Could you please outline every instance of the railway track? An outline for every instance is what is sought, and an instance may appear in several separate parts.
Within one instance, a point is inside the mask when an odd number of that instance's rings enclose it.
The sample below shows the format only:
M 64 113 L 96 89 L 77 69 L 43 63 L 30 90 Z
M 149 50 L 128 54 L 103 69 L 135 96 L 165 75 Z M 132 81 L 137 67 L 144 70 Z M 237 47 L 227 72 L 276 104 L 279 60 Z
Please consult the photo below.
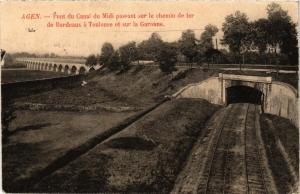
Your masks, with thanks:
M 236 117 L 232 116 L 233 115 L 241 114 L 239 113 L 246 107 L 237 106 L 233 105 L 229 105 L 229 110 L 226 116 L 223 120 L 217 136 L 215 139 L 210 151 L 209 150 L 208 158 L 205 170 L 202 174 L 202 176 L 199 184 L 197 193 L 227 193 L 228 177 L 230 173 L 228 168 L 231 158 L 232 160 L 232 155 L 229 150 L 230 146 L 230 141 L 227 140 L 233 138 L 231 134 L 229 129 L 234 127 Z M 243 122 L 246 118 L 242 118 L 239 122 Z
M 261 154 L 258 145 L 257 136 L 255 128 L 256 126 L 252 124 L 255 123 L 255 114 L 257 108 L 254 104 L 249 107 L 249 111 L 253 111 L 254 113 L 249 115 L 246 122 L 245 129 L 245 155 L 244 153 L 245 158 L 244 165 L 245 165 L 246 183 L 247 194 L 268 194 L 269 192 L 267 188 L 266 181 L 263 168 Z
M 256 106 L 251 104 L 232 104 L 234 105 L 229 105 L 227 114 L 223 120 L 216 136 L 214 137 L 213 142 L 209 149 L 206 160 L 205 169 L 201 174 L 199 181 L 197 193 L 206 194 L 210 193 L 217 194 L 227 193 L 232 194 L 238 193 L 255 194 L 266 194 L 271 193 L 268 189 L 268 182 L 266 177 L 265 179 L 263 164 L 257 138 L 255 121 L 256 117 Z M 235 150 L 239 147 L 239 151 Z

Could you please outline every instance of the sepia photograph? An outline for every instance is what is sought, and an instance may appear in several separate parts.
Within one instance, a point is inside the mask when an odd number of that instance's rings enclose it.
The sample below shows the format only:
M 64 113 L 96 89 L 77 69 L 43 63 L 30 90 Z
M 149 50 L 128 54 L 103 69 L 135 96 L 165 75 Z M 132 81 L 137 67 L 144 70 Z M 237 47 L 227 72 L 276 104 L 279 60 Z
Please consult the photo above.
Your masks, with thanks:
M 0 0 L 1 126 L 1 193 L 139 193 L 206 194 L 299 194 L 299 120 L 298 72 L 299 66 L 299 1 L 251 0 L 97 0 L 58 1 Z

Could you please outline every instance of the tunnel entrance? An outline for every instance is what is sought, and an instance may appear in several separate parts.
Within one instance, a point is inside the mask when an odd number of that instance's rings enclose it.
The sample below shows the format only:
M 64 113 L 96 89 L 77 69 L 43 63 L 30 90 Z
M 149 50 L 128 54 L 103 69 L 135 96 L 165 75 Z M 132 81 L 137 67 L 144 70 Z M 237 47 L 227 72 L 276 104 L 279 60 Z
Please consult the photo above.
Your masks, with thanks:
M 249 103 L 261 105 L 263 100 L 263 93 L 260 91 L 254 88 L 247 86 L 237 85 L 239 86 L 234 86 L 227 88 L 226 89 L 226 100 L 227 104 L 238 103 Z

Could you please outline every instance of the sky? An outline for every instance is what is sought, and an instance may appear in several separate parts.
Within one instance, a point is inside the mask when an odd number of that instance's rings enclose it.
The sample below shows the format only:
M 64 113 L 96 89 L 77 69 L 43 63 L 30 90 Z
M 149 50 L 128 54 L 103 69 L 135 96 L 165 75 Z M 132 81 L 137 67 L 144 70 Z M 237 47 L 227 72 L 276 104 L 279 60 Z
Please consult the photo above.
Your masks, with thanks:
M 238 10 L 247 14 L 251 22 L 259 18 L 267 18 L 266 7 L 271 1 L 245 1 L 240 0 L 222 1 L 158 1 L 107 1 L 50 1 L 46 2 L 38 1 L 0 1 L 0 48 L 4 49 L 8 52 L 15 52 L 48 53 L 52 52 L 61 55 L 67 55 L 86 56 L 90 54 L 99 54 L 103 43 L 108 42 L 112 43 L 115 48 L 130 41 L 140 42 L 148 38 L 154 32 L 158 32 L 164 41 L 174 41 L 180 38 L 182 31 L 189 29 L 194 29 L 198 39 L 205 26 L 209 24 L 215 25 L 220 29 L 216 37 L 219 41 L 222 37 L 221 28 L 226 16 L 233 13 Z M 105 27 L 83 27 L 83 22 L 89 22 L 114 23 L 118 22 L 125 23 L 130 23 L 134 22 L 138 24 L 141 22 L 162 22 L 165 26 L 157 27 Z M 287 10 L 293 21 L 298 23 L 298 1 L 280 1 L 279 3 L 284 10 Z M 82 27 L 63 28 L 61 27 L 47 27 L 48 22 L 52 22 L 55 26 L 56 22 L 63 23 L 69 22 L 76 23 L 80 23 Z M 83 15 L 96 14 L 101 16 L 104 13 L 113 13 L 114 18 L 110 19 L 99 18 L 95 19 L 91 18 L 83 19 Z M 164 14 L 174 14 L 177 18 L 166 19 L 155 18 L 159 13 Z M 120 19 L 116 20 L 117 15 L 131 15 L 135 14 L 135 18 Z M 27 16 L 34 13 L 32 19 L 23 19 L 22 16 Z M 71 14 L 74 15 L 74 19 L 64 19 L 62 15 L 66 17 Z M 147 19 L 136 18 L 144 13 Z M 192 14 L 194 17 L 186 18 L 187 13 Z M 40 14 L 39 19 L 35 19 L 36 14 Z M 150 12 L 154 18 L 148 18 Z M 178 14 L 185 16 L 178 18 Z

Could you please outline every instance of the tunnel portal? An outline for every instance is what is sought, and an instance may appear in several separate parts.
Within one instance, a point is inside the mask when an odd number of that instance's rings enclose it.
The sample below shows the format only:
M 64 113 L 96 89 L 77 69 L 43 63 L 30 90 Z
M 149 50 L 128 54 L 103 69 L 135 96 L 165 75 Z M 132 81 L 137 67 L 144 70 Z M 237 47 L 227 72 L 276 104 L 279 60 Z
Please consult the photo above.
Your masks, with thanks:
M 247 86 L 239 85 L 237 86 L 233 86 L 226 88 L 226 100 L 227 104 L 238 103 L 249 103 L 261 105 L 263 101 L 263 94 L 261 91 L 254 88 Z

